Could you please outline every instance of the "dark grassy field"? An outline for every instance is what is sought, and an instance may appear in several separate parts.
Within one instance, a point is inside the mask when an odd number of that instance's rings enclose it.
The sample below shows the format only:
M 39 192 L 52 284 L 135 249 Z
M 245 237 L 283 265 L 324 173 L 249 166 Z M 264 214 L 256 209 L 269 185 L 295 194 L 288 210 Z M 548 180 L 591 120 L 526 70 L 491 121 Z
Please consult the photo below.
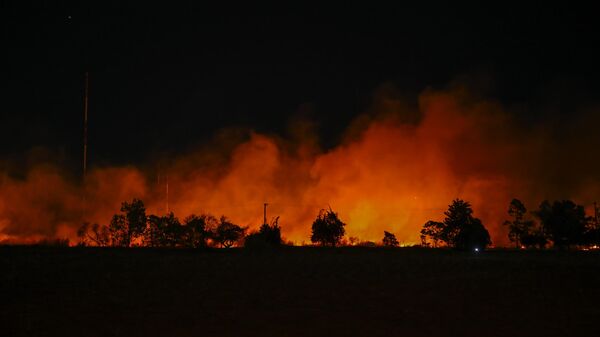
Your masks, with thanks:
M 0 294 L 1 336 L 476 336 L 600 336 L 600 255 L 595 252 L 530 252 L 492 251 L 477 255 L 447 251 L 408 249 L 340 249 L 290 248 L 278 252 L 254 253 L 241 250 L 188 251 L 182 250 L 45 248 L 41 247 L 0 247 Z

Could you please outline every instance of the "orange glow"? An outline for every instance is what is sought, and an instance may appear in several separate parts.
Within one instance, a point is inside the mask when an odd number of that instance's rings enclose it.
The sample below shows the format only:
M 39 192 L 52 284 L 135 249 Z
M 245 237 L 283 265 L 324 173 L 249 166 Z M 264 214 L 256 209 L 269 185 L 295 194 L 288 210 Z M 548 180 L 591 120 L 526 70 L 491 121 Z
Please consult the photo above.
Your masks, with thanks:
M 548 149 L 553 141 L 544 127 L 526 129 L 517 127 L 513 117 L 495 103 L 473 99 L 462 89 L 447 92 L 426 92 L 420 96 L 418 112 L 407 109 L 390 97 L 376 97 L 377 111 L 357 118 L 340 145 L 328 151 L 320 151 L 314 144 L 314 134 L 304 133 L 300 140 L 292 142 L 268 135 L 253 133 L 245 140 L 232 147 L 222 146 L 198 151 L 174 160 L 162 172 L 169 175 L 169 207 L 181 219 L 191 213 L 225 214 L 236 223 L 254 228 L 262 224 L 262 204 L 268 201 L 268 217 L 279 215 L 284 236 L 298 244 L 309 241 L 310 225 L 320 209 L 331 206 L 348 225 L 346 236 L 379 242 L 385 230 L 393 232 L 403 244 L 419 242 L 419 230 L 428 219 L 441 220 L 448 204 L 456 197 L 471 201 L 477 217 L 481 218 L 488 229 L 496 246 L 508 244 L 503 226 L 509 201 L 514 197 L 521 198 L 532 211 L 544 198 L 578 198 L 579 203 L 590 203 L 599 191 L 597 185 L 582 185 L 566 180 L 559 186 L 553 183 L 557 173 L 569 173 L 550 157 Z M 156 185 L 156 171 L 144 171 L 131 167 L 96 168 L 89 171 L 86 187 L 87 202 L 85 210 L 79 184 L 71 183 L 52 167 L 35 167 L 30 170 L 25 179 L 13 179 L 0 174 L 0 240 L 24 241 L 47 236 L 68 237 L 75 241 L 75 232 L 84 217 L 90 222 L 107 223 L 122 201 L 136 197 L 144 200 L 149 213 L 162 213 L 165 209 L 164 187 Z

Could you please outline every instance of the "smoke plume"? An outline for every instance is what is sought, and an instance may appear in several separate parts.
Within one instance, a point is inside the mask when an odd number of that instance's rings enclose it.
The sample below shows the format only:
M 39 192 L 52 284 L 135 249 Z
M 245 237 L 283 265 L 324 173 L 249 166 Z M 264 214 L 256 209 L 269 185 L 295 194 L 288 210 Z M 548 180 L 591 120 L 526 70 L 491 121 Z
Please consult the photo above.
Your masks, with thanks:
M 74 241 L 77 227 L 84 221 L 107 224 L 122 202 L 136 197 L 144 200 L 150 213 L 161 214 L 172 210 L 180 219 L 192 213 L 224 214 L 238 224 L 255 228 L 262 223 L 263 203 L 268 203 L 268 217 L 280 216 L 284 236 L 298 244 L 308 241 L 311 223 L 320 209 L 332 207 L 347 224 L 347 235 L 380 242 L 384 230 L 392 232 L 404 243 L 418 243 L 420 227 L 428 220 L 441 220 L 448 204 L 457 197 L 472 202 L 475 216 L 482 219 L 496 245 L 507 245 L 506 231 L 501 224 L 507 217 L 506 210 L 511 198 L 520 198 L 532 211 L 544 199 L 572 199 L 588 207 L 600 193 L 598 182 L 600 164 L 597 153 L 600 143 L 596 132 L 599 119 L 593 107 L 571 119 L 561 116 L 536 123 L 524 122 L 519 113 L 490 100 L 474 97 L 465 88 L 458 87 L 444 91 L 428 90 L 422 93 L 415 108 L 385 90 L 376 93 L 371 111 L 356 118 L 335 148 L 319 150 L 317 138 L 309 121 L 294 120 L 292 136 L 285 137 L 249 132 L 243 137 L 228 137 L 225 131 L 209 146 L 157 165 L 151 163 L 141 167 L 97 167 L 90 170 L 85 180 L 69 179 L 59 168 L 48 165 L 35 165 L 17 178 L 9 172 L 0 172 L 0 240 L 7 242 L 26 242 L 46 237 L 68 237 Z

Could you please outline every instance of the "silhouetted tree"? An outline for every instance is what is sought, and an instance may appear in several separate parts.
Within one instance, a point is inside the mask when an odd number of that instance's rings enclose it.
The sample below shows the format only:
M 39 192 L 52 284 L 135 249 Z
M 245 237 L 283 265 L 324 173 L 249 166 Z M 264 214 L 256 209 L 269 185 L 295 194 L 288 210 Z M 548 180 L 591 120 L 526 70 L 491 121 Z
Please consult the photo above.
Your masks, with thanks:
M 463 250 L 471 250 L 473 249 L 482 250 L 492 243 L 491 242 L 489 232 L 485 228 L 482 223 L 480 219 L 476 218 L 472 218 L 471 220 L 463 224 L 454 239 L 453 247 Z
M 384 231 L 384 236 L 382 242 L 385 247 L 395 247 L 399 246 L 399 243 L 396 238 L 394 234 L 386 231 Z
M 542 202 L 536 214 L 541 219 L 542 227 L 544 232 L 557 248 L 567 248 L 572 245 L 582 244 L 585 231 L 586 233 L 587 220 L 583 206 L 577 205 L 572 200 L 564 200 L 562 201 L 555 201 L 551 204 L 547 201 Z
M 460 199 L 455 199 L 444 214 L 446 216 L 443 222 L 444 226 L 441 235 L 441 239 L 449 245 L 454 246 L 457 236 L 462 228 L 473 219 L 472 214 L 473 212 L 470 203 Z
M 422 233 L 423 230 L 421 230 L 420 240 L 421 242 L 421 247 L 430 247 L 430 245 L 428 241 L 427 240 L 427 236 L 423 234 Z
M 512 221 L 505 221 L 503 224 L 509 228 L 509 240 L 514 243 L 517 248 L 522 245 L 522 238 L 526 236 L 529 238 L 532 236 L 530 232 L 534 225 L 533 221 L 529 220 L 525 220 L 525 215 L 527 211 L 524 204 L 518 199 L 513 199 L 509 205 L 508 212 L 509 216 L 513 217 Z
M 122 247 L 129 247 L 135 239 L 143 235 L 146 228 L 146 223 L 147 219 L 145 211 L 145 207 L 142 201 L 134 198 L 131 203 L 125 202 L 122 203 L 121 210 L 122 214 L 115 214 L 112 218 L 108 229 L 110 234 L 112 245 Z
M 345 233 L 345 223 L 340 220 L 337 213 L 335 213 L 331 208 L 328 210 L 322 209 L 313 223 L 312 226 L 311 242 L 320 244 L 324 246 L 328 245 L 334 247 L 339 244 Z
M 214 236 L 214 240 L 218 243 L 223 247 L 228 248 L 232 246 L 243 238 L 245 234 L 247 228 L 241 227 L 230 222 L 225 216 L 221 216 L 219 223 L 215 231 Z
M 144 244 L 149 247 L 175 247 L 182 246 L 183 237 L 184 232 L 179 220 L 175 217 L 173 211 L 164 216 L 149 215 L 148 219 L 148 226 L 144 234 Z
M 117 247 L 130 247 L 130 237 L 128 234 L 128 229 L 125 215 L 119 214 L 115 214 L 112 218 L 108 227 L 110 236 L 110 241 L 112 246 Z
M 121 208 L 121 212 L 124 212 L 127 222 L 129 240 L 130 242 L 143 235 L 146 225 L 147 220 L 145 207 L 142 201 L 134 198 L 131 203 L 124 202 Z
M 475 248 L 483 250 L 491 243 L 489 234 L 480 220 L 472 216 L 473 211 L 469 203 L 460 199 L 455 199 L 449 207 L 444 213 L 446 217 L 442 223 L 431 221 L 426 223 L 421 231 L 422 236 L 430 237 L 435 242 L 439 241 L 443 242 L 447 245 L 459 249 L 473 249 Z
M 190 248 L 201 248 L 207 246 L 212 233 L 211 229 L 216 229 L 218 220 L 211 215 L 202 215 L 198 216 L 193 214 L 184 219 L 182 246 Z
M 438 247 L 439 242 L 442 241 L 442 235 L 444 228 L 444 223 L 440 222 L 433 221 L 429 221 L 424 224 L 422 229 L 420 233 L 421 233 L 421 241 L 424 246 L 429 246 L 429 244 L 425 238 L 430 238 L 433 242 L 433 247 Z

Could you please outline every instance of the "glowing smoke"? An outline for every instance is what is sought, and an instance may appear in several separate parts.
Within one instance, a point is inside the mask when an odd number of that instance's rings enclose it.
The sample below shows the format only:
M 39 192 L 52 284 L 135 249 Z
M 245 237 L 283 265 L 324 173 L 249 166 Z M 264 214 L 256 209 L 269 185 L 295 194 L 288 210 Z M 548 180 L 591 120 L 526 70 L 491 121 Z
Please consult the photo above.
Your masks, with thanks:
M 299 122 L 299 140 L 289 141 L 274 136 L 252 133 L 234 146 L 216 146 L 178 158 L 161 168 L 162 182 L 158 185 L 155 171 L 124 167 L 96 168 L 91 170 L 86 181 L 86 202 L 79 183 L 69 182 L 55 167 L 41 166 L 31 167 L 23 179 L 12 178 L 5 173 L 0 176 L 0 239 L 20 242 L 43 237 L 75 237 L 74 233 L 84 218 L 91 222 L 107 223 L 122 201 L 136 197 L 145 200 L 149 212 L 162 213 L 166 211 L 165 176 L 169 176 L 169 206 L 180 218 L 192 213 L 210 212 L 216 215 L 225 214 L 238 224 L 256 227 L 262 222 L 262 203 L 269 202 L 269 215 L 280 215 L 284 236 L 299 243 L 308 240 L 310 225 L 320 208 L 333 207 L 348 225 L 346 234 L 366 240 L 380 241 L 384 230 L 393 231 L 401 242 L 418 242 L 420 226 L 429 219 L 440 220 L 450 200 L 458 197 L 468 200 L 491 233 L 495 244 L 507 244 L 506 234 L 501 224 L 505 218 L 508 202 L 514 197 L 521 198 L 532 210 L 545 198 L 571 198 L 588 206 L 600 192 L 597 182 L 599 169 L 596 151 L 600 145 L 597 136 L 591 136 L 598 121 L 596 115 L 590 113 L 569 125 L 547 123 L 537 126 L 526 126 L 496 103 L 471 97 L 461 88 L 442 92 L 427 91 L 420 96 L 418 112 L 387 95 L 376 96 L 373 113 L 358 117 L 338 146 L 328 151 L 319 151 L 313 134 Z M 557 126 L 562 136 L 557 136 Z

